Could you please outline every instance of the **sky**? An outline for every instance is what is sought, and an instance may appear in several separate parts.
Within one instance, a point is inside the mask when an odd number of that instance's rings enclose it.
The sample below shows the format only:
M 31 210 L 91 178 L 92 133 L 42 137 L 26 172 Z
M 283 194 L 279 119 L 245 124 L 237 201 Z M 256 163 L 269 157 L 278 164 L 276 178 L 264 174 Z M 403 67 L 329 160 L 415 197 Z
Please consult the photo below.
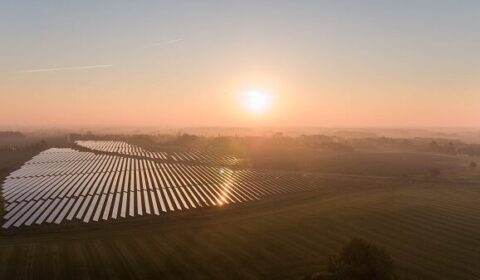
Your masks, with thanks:
M 20 1 L 0 0 L 0 125 L 42 126 L 111 125 L 136 126 L 289 126 L 350 127 L 480 127 L 480 1 L 409 0 L 395 1 L 350 0 L 240 1 L 218 0 L 138 1 L 116 0 L 94 1 Z M 263 110 L 249 110 L 251 91 L 268 97 L 268 103 Z

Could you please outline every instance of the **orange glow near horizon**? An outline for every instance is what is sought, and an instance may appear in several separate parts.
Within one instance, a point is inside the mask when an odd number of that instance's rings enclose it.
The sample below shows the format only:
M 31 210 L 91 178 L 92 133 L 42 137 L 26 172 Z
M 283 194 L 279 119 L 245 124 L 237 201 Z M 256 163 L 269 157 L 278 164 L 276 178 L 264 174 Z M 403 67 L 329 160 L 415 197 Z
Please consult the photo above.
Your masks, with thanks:
M 80 1 L 63 5 L 33 1 L 30 6 L 14 0 L 0 10 L 0 18 L 4 20 L 4 36 L 0 45 L 0 127 L 69 127 L 112 126 L 175 128 L 194 127 L 361 127 L 478 127 L 480 123 L 480 71 L 478 27 L 480 23 L 476 6 L 463 10 L 451 3 L 452 9 L 440 9 L 440 5 L 416 5 L 412 11 L 400 3 L 367 3 L 356 1 L 340 4 L 335 1 L 277 1 L 273 10 L 270 1 L 243 2 L 211 1 L 148 1 L 134 4 L 129 1 L 117 1 L 113 6 L 102 1 Z M 425 25 L 425 14 L 432 15 L 431 22 Z
M 234 86 L 226 92 L 213 86 L 191 87 L 185 89 L 160 85 L 154 88 L 139 82 L 129 84 L 119 81 L 111 86 L 90 82 L 83 84 L 69 84 L 65 81 L 55 81 L 42 76 L 43 82 L 36 81 L 30 85 L 18 77 L 16 85 L 9 87 L 0 84 L 0 90 L 6 95 L 1 98 L 0 125 L 53 126 L 97 125 L 130 126 L 308 126 L 406 126 L 410 125 L 431 126 L 474 126 L 480 122 L 477 112 L 480 108 L 480 96 L 472 93 L 469 97 L 451 99 L 448 93 L 452 88 L 435 88 L 436 95 L 430 95 L 425 88 L 419 94 L 409 93 L 415 90 L 398 85 L 378 86 L 379 85 L 347 87 L 328 80 L 321 85 L 312 84 L 305 88 L 294 87 L 292 83 L 269 87 L 265 85 L 256 91 L 246 90 L 241 86 Z M 387 91 L 392 95 L 386 96 Z

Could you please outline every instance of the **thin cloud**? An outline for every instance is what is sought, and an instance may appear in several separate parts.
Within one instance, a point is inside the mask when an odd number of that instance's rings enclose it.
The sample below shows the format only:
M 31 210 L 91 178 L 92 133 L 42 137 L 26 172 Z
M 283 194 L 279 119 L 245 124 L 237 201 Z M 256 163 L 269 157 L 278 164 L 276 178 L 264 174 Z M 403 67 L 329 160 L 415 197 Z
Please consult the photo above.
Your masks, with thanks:
M 75 70 L 85 70 L 103 68 L 112 67 L 113 65 L 108 64 L 105 64 L 101 65 L 97 65 L 79 66 L 67 67 L 47 68 L 37 69 L 33 69 L 22 71 L 20 72 L 27 73 L 46 72 L 60 71 Z

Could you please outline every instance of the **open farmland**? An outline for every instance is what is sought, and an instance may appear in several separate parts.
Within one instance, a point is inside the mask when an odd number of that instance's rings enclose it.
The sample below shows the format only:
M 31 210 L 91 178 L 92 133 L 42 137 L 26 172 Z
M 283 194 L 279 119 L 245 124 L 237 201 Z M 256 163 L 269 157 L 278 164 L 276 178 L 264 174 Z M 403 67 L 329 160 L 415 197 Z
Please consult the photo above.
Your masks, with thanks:
M 259 279 L 299 279 L 324 267 L 328 256 L 335 253 L 350 237 L 363 237 L 385 247 L 397 264 L 400 279 L 480 279 L 480 269 L 478 265 L 480 242 L 480 210 L 478 185 L 468 184 L 417 183 L 399 179 L 359 178 L 336 176 L 325 176 L 320 187 L 315 190 L 274 196 L 253 202 L 222 208 L 212 207 L 199 211 L 180 211 L 158 217 L 144 217 L 114 224 L 98 223 L 68 227 L 60 225 L 54 228 L 35 227 L 30 230 L 2 236 L 0 240 L 0 279 L 149 279 Z
M 480 184 L 471 177 L 463 180 L 453 177 L 433 179 L 310 173 L 240 170 L 153 158 L 140 155 L 121 155 L 104 151 L 92 152 L 53 148 L 34 156 L 20 168 L 10 173 L 4 182 L 5 216 L 0 242 L 0 279 L 157 279 L 261 279 L 299 279 L 325 267 L 328 256 L 337 252 L 342 245 L 352 237 L 362 237 L 385 247 L 396 262 L 400 279 L 479 279 L 480 218 Z

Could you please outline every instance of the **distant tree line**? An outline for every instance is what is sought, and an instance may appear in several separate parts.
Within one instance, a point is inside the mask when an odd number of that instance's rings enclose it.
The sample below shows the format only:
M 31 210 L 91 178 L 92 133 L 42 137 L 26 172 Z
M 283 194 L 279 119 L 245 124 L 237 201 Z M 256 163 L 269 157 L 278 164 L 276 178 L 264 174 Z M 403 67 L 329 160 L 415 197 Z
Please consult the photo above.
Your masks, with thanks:
M 24 138 L 25 136 L 25 135 L 18 131 L 0 131 L 0 139 L 7 139 Z
M 257 147 L 277 147 L 281 145 L 286 149 L 297 148 L 308 148 L 321 151 L 348 152 L 359 150 L 374 151 L 424 152 L 431 153 L 455 155 L 480 156 L 480 144 L 469 144 L 458 140 L 437 138 L 423 138 L 419 137 L 411 138 L 365 137 L 353 138 L 336 136 L 318 135 L 284 136 L 280 131 L 269 136 L 221 136 L 211 137 L 180 133 L 176 135 L 158 134 L 149 135 L 145 134 L 129 135 L 96 135 L 88 132 L 84 134 L 72 134 L 72 139 L 124 140 L 144 147 L 151 150 L 161 149 L 202 150 L 212 152 L 246 155 Z
M 368 171 L 363 170 L 369 166 L 371 171 L 377 163 L 379 170 L 392 173 L 389 168 L 399 167 L 398 175 L 403 174 L 403 177 L 409 177 L 409 172 L 416 172 L 399 163 L 393 167 L 384 166 L 377 162 L 369 160 L 367 166 L 359 167 L 358 161 L 352 162 L 349 158 L 364 152 L 397 152 L 426 153 L 452 155 L 467 155 L 473 157 L 480 154 L 480 145 L 464 143 L 456 140 L 425 138 L 410 138 L 406 139 L 382 137 L 347 138 L 336 136 L 314 135 L 287 136 L 280 132 L 265 136 L 202 136 L 182 133 L 174 134 L 159 134 L 103 135 L 90 133 L 82 134 L 72 134 L 70 138 L 74 140 L 121 140 L 144 148 L 151 151 L 199 151 L 214 154 L 226 154 L 236 156 L 242 159 L 237 165 L 244 167 L 290 170 L 321 170 L 331 172 L 338 172 L 344 170 L 351 172 L 353 168 L 360 173 Z M 428 176 L 436 177 L 441 175 L 440 167 L 434 165 L 430 167 L 423 167 Z M 338 161 L 332 162 L 325 159 L 337 157 Z
M 169 135 L 104 135 L 82 134 L 72 134 L 71 138 L 75 140 L 122 140 L 141 146 L 150 150 L 154 150 L 159 149 L 163 150 L 167 149 L 188 150 L 202 151 L 214 153 L 221 153 L 245 156 L 252 153 L 255 149 L 271 147 L 281 147 L 282 149 L 305 148 L 344 152 L 354 150 L 351 146 L 339 142 L 337 138 L 323 135 L 314 135 L 294 137 L 284 136 L 280 132 L 269 137 L 255 136 L 226 136 L 210 137 L 187 134 Z
M 0 146 L 0 151 L 40 151 L 45 149 L 48 147 L 48 143 L 44 140 L 40 140 L 35 142 L 27 144 L 17 145 L 9 145 L 1 147 Z

